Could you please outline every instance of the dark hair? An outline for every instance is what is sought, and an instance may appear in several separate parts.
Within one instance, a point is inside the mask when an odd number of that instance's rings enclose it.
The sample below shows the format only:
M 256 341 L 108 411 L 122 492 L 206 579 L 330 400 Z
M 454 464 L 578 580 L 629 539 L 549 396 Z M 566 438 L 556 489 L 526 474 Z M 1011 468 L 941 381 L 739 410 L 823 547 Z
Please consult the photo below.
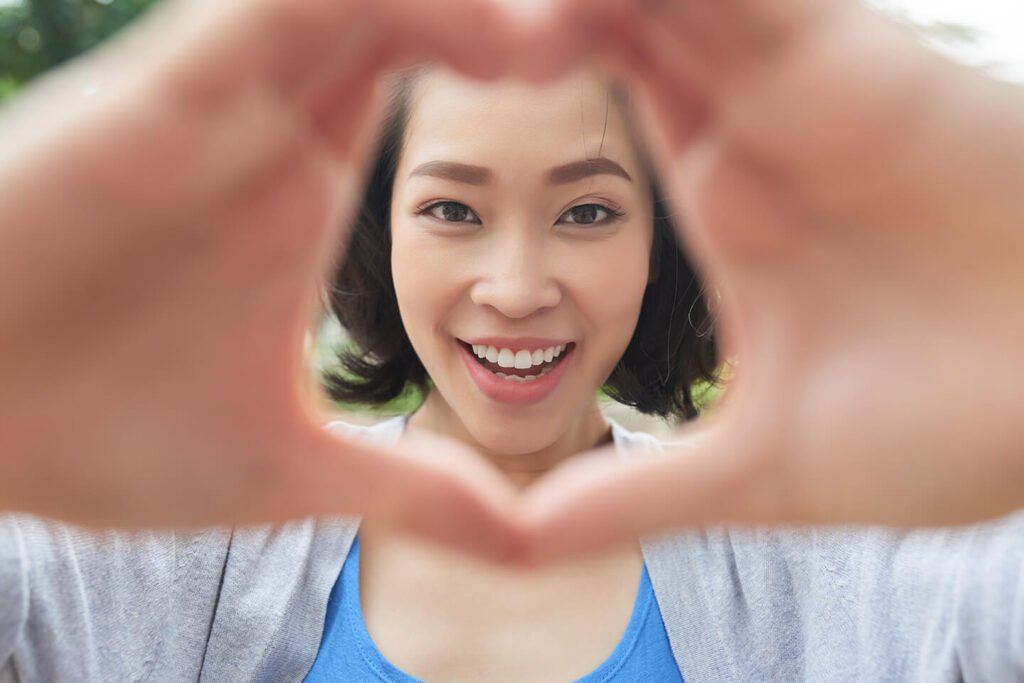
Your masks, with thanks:
M 411 103 L 412 79 L 405 78 L 397 84 L 368 181 L 352 230 L 347 255 L 335 274 L 328 293 L 331 310 L 355 344 L 338 350 L 339 370 L 324 372 L 324 382 L 332 400 L 379 406 L 401 396 L 409 387 L 417 387 L 424 396 L 430 389 L 429 378 L 406 333 L 401 320 L 391 270 L 390 214 L 393 184 Z M 651 259 L 651 280 L 644 294 L 637 326 L 624 353 L 603 387 L 609 397 L 647 414 L 693 419 L 699 414 L 692 392 L 695 382 L 715 383 L 717 356 L 711 320 L 702 285 L 682 253 L 670 215 L 657 184 L 652 181 L 652 200 L 655 207 Z

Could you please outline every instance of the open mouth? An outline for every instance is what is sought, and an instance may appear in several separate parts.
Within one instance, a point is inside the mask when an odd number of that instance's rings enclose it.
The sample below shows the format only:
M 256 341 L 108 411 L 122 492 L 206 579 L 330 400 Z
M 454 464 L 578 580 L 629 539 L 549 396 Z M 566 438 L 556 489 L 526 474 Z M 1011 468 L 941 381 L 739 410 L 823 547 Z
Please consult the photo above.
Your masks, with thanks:
M 499 378 L 514 383 L 527 383 L 535 381 L 554 370 L 569 354 L 577 345 L 573 342 L 544 349 L 526 350 L 515 350 L 482 345 L 471 345 L 461 340 L 456 341 L 483 367 Z

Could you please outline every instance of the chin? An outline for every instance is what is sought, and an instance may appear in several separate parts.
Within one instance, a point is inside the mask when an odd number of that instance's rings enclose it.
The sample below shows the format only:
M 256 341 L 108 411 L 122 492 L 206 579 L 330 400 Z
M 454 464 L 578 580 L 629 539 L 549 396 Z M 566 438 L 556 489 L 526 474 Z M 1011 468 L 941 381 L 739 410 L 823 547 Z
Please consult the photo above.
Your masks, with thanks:
M 506 424 L 501 426 L 481 427 L 471 427 L 469 430 L 478 443 L 489 452 L 500 455 L 516 456 L 539 452 L 553 445 L 557 439 L 557 435 L 548 435 L 549 429 L 538 425 L 514 425 Z

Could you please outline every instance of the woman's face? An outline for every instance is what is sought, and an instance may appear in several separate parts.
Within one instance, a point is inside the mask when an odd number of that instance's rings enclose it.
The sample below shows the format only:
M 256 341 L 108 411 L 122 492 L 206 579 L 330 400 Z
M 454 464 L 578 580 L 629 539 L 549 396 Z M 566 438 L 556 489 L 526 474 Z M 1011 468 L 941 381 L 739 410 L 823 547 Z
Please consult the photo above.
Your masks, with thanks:
M 621 112 L 600 81 L 582 76 L 541 88 L 517 84 L 479 84 L 437 70 L 416 82 L 404 146 L 397 169 L 391 213 L 393 279 L 404 327 L 445 406 L 481 446 L 498 453 L 521 454 L 543 450 L 581 426 L 584 416 L 593 414 L 597 392 L 620 359 L 634 331 L 647 281 L 653 217 L 650 189 Z

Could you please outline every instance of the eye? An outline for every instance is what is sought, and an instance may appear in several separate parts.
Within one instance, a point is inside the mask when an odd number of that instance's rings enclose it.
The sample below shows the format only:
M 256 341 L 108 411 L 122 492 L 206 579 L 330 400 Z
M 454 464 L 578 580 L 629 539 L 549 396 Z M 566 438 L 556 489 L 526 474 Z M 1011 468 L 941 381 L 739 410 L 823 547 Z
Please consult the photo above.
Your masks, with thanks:
M 598 204 L 591 203 L 575 206 L 568 210 L 559 218 L 559 222 L 578 225 L 592 225 L 609 221 L 614 218 L 621 217 L 621 213 L 611 208 Z
M 441 201 L 430 205 L 419 211 L 420 215 L 427 214 L 441 221 L 456 223 L 466 223 L 479 224 L 481 221 L 469 207 L 459 202 L 447 201 Z

